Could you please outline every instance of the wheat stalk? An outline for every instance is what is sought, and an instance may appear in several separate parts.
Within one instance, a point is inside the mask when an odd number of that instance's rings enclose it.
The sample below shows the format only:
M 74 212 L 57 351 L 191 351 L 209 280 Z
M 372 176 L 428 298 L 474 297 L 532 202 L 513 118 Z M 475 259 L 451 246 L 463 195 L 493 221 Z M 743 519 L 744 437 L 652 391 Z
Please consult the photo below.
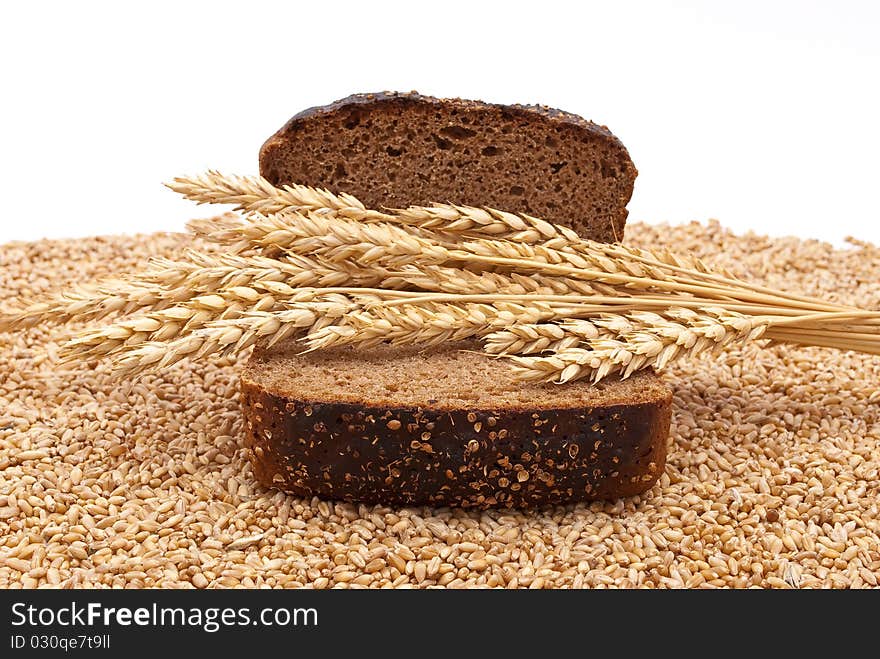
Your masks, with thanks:
M 734 300 L 742 302 L 792 304 L 786 296 L 772 295 L 734 284 L 709 282 L 693 277 L 687 282 L 654 269 L 647 271 L 645 263 L 621 257 L 613 259 L 586 244 L 577 252 L 497 240 L 468 240 L 455 249 L 385 223 L 367 224 L 327 216 L 289 212 L 269 216 L 257 215 L 234 226 L 227 223 L 212 234 L 215 240 L 226 241 L 232 246 L 246 244 L 261 248 L 270 247 L 300 254 L 319 255 L 332 262 L 353 260 L 362 266 L 377 265 L 388 267 L 411 265 L 465 264 L 470 267 L 514 271 L 620 286 L 624 293 L 635 291 L 686 293 L 705 300 Z M 841 310 L 839 306 L 805 300 L 797 303 L 801 309 L 823 311 Z M 637 257 L 646 260 L 643 252 Z
M 842 311 L 855 309 L 854 307 L 829 303 L 818 298 L 796 294 L 758 285 L 738 278 L 725 269 L 719 268 L 712 269 L 698 258 L 676 254 L 667 249 L 660 251 L 653 251 L 612 243 L 599 243 L 581 238 L 578 242 L 565 245 L 562 249 L 583 253 L 601 253 L 613 260 L 622 259 L 627 263 L 631 273 L 636 274 L 632 269 L 636 263 L 649 268 L 648 272 L 654 278 L 665 279 L 686 284 L 696 284 L 707 282 L 730 288 L 747 290 L 784 301 L 810 304 L 812 308 L 829 311 L 834 310 Z M 552 243 L 547 243 L 547 247 L 553 247 Z
M 451 258 L 470 265 L 538 273 L 549 276 L 561 276 L 619 286 L 623 292 L 637 291 L 679 295 L 686 294 L 706 300 L 734 300 L 740 302 L 789 306 L 794 304 L 792 298 L 776 292 L 766 293 L 741 285 L 733 281 L 725 282 L 704 281 L 697 277 L 689 278 L 672 277 L 659 271 L 640 268 L 640 263 L 623 256 L 612 260 L 597 250 L 591 250 L 586 243 L 578 252 L 548 248 L 542 245 L 528 245 L 496 240 L 475 240 L 466 242 L 457 250 L 449 250 Z M 799 309 L 828 312 L 844 310 L 848 308 L 806 298 L 795 302 Z M 626 255 L 628 248 L 620 247 Z
M 618 273 L 621 268 L 638 278 L 645 277 L 691 285 L 701 282 L 711 282 L 810 304 L 815 309 L 852 309 L 841 305 L 832 305 L 817 299 L 774 290 L 741 281 L 726 271 L 713 272 L 698 259 L 680 257 L 668 251 L 656 252 L 581 239 L 570 229 L 523 214 L 515 214 L 493 209 L 440 204 L 425 207 L 413 206 L 384 213 L 366 210 L 362 203 L 349 195 L 335 195 L 325 190 L 317 190 L 303 186 L 284 186 L 278 189 L 261 177 L 224 176 L 216 171 L 202 176 L 177 178 L 169 187 L 200 203 L 232 203 L 242 210 L 270 213 L 290 209 L 331 210 L 350 218 L 365 221 L 398 222 L 430 230 L 506 240 L 516 244 L 541 243 L 537 248 L 554 252 L 569 252 L 587 257 L 593 266 L 599 265 L 608 272 Z

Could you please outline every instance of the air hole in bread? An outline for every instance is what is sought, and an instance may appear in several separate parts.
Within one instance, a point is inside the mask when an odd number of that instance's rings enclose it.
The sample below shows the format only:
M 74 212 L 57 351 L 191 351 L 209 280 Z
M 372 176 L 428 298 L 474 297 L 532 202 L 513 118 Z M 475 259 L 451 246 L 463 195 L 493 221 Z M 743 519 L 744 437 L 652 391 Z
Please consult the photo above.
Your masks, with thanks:
M 617 175 L 617 171 L 615 167 L 603 159 L 601 162 L 601 174 L 603 178 L 615 178 Z
M 358 112 L 352 112 L 344 123 L 344 127 L 349 130 L 352 130 L 360 125 L 361 117 Z
M 477 134 L 474 130 L 466 128 L 462 126 L 448 126 L 440 129 L 440 133 L 444 136 L 453 139 L 459 140 L 472 138 Z
M 454 144 L 449 140 L 441 138 L 439 135 L 434 134 L 432 136 L 438 148 L 442 150 L 446 150 L 450 149 Z

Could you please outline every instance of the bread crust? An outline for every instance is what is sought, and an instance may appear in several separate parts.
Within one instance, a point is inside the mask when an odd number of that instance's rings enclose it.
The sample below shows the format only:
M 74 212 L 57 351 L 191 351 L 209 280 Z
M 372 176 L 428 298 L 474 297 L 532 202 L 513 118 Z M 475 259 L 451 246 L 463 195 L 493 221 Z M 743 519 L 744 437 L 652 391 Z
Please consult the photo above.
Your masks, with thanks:
M 576 126 L 588 130 L 611 140 L 625 152 L 625 145 L 605 126 L 597 124 L 578 115 L 544 105 L 532 104 L 499 104 L 456 98 L 439 98 L 420 94 L 416 91 L 406 92 L 385 91 L 374 93 L 363 93 L 353 94 L 326 105 L 310 107 L 296 114 L 278 131 L 266 141 L 261 149 L 262 155 L 266 144 L 287 133 L 299 131 L 307 121 L 345 109 L 351 106 L 364 105 L 378 106 L 386 104 L 403 106 L 408 105 L 425 104 L 467 110 L 494 108 L 504 113 L 531 118 L 536 116 Z
M 390 408 L 331 401 L 307 401 L 271 392 L 245 375 L 240 386 L 248 447 L 257 479 L 268 487 L 279 488 L 299 496 L 402 505 L 523 508 L 631 496 L 649 489 L 663 472 L 671 414 L 671 392 L 667 389 L 655 399 L 638 403 L 562 409 L 437 410 L 409 407 Z

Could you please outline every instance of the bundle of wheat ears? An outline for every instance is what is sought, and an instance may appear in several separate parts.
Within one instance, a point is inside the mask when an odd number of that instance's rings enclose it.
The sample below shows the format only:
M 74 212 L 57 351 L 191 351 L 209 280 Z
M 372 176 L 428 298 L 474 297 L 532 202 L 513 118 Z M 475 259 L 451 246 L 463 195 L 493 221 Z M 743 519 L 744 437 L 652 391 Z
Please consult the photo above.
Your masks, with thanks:
M 642 368 L 660 369 L 673 360 L 758 340 L 880 353 L 880 314 L 753 285 L 692 258 L 585 240 L 570 230 L 527 215 L 491 209 L 440 204 L 402 209 L 368 209 L 352 196 L 296 185 L 275 187 L 263 178 L 208 174 L 177 178 L 167 186 L 195 202 L 234 205 L 239 215 L 190 222 L 189 231 L 219 247 L 207 252 L 188 250 L 182 260 L 153 259 L 143 272 L 91 284 L 24 304 L 19 310 L 0 315 L 0 332 L 47 323 L 118 316 L 113 322 L 76 334 L 59 352 L 64 361 L 109 357 L 121 375 L 164 368 L 180 360 L 238 353 L 260 341 L 270 345 L 297 335 L 305 351 L 350 344 L 366 347 L 383 342 L 427 345 L 478 336 L 488 355 L 508 358 L 521 380 L 564 382 L 586 378 L 596 381 L 613 374 L 625 377 Z

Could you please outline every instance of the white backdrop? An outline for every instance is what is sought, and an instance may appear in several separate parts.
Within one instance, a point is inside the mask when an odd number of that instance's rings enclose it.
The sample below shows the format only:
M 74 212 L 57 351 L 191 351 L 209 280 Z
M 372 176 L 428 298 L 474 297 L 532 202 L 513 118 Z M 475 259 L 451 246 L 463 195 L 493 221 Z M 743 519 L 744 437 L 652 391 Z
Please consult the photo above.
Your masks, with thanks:
M 296 111 L 359 91 L 394 89 L 499 102 L 540 102 L 572 111 L 609 126 L 627 145 L 640 172 L 630 210 L 632 220 L 680 222 L 716 218 L 736 230 L 821 238 L 840 243 L 846 234 L 880 243 L 880 204 L 877 197 L 880 149 L 880 11 L 874 2 L 477 2 L 185 2 L 141 3 L 4 3 L 0 36 L 3 87 L 0 105 L 0 183 L 3 195 L 0 240 L 181 229 L 186 218 L 210 214 L 160 186 L 165 179 L 211 167 L 238 173 L 256 173 L 258 146 Z

